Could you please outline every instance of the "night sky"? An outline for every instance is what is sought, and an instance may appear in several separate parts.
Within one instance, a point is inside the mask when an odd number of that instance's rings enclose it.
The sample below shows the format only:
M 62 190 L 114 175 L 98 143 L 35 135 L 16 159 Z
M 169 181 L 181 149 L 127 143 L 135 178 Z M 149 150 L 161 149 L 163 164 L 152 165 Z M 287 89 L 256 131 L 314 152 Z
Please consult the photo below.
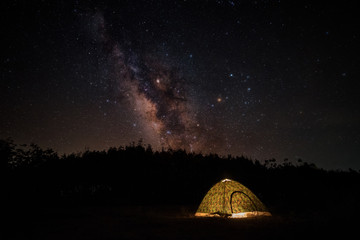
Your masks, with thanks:
M 171 1 L 61 1 L 1 1 L 1 33 L 0 138 L 12 138 L 17 143 L 35 143 L 45 148 L 50 147 L 62 154 L 89 150 L 101 150 L 143 140 L 143 144 L 151 144 L 154 149 L 169 148 L 205 153 L 216 153 L 222 156 L 241 155 L 261 160 L 275 158 L 281 162 L 285 157 L 295 162 L 299 158 L 325 169 L 360 169 L 360 148 L 359 77 L 360 61 L 358 8 L 345 2 L 323 1 L 226 1 Z

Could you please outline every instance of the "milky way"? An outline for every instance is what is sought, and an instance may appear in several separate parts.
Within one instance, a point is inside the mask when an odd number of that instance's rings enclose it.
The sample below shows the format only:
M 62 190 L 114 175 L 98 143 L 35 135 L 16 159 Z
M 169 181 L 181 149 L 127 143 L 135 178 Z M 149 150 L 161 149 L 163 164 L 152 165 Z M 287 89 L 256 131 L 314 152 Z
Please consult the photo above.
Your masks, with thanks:
M 141 139 L 155 149 L 168 148 L 222 155 L 245 156 L 260 160 L 274 158 L 281 161 L 285 158 L 296 162 L 299 158 L 325 168 L 359 168 L 360 131 L 358 99 L 360 74 L 358 49 L 359 29 L 358 13 L 355 5 L 312 1 L 180 1 L 176 0 L 80 1 L 13 1 L 3 7 L 4 27 L 1 46 L 0 139 L 13 138 L 16 143 L 36 143 L 43 147 L 49 147 L 62 154 L 82 151 L 86 149 L 102 150 L 110 147 L 125 146 Z
M 184 149 L 188 151 L 204 151 L 206 145 L 206 149 L 213 149 L 215 145 L 207 132 L 207 138 L 203 133 L 209 131 L 204 122 L 200 122 L 197 116 L 196 107 L 192 98 L 188 93 L 190 87 L 186 85 L 186 82 L 179 69 L 158 59 L 150 54 L 137 52 L 130 47 L 128 43 L 125 47 L 119 42 L 115 41 L 109 34 L 107 30 L 105 21 L 101 13 L 96 13 L 92 18 L 94 22 L 93 25 L 104 50 L 107 58 L 107 63 L 112 70 L 113 77 L 116 81 L 118 98 L 125 102 L 129 109 L 133 111 L 137 117 L 147 137 L 159 142 L 160 145 L 166 148 L 177 149 Z

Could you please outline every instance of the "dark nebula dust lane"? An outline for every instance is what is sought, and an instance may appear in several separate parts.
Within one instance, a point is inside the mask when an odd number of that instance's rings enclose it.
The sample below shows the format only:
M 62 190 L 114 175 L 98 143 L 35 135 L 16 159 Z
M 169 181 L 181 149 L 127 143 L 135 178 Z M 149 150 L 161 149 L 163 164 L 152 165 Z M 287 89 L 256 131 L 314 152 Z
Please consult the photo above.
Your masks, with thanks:
M 191 86 L 188 84 L 180 69 L 165 62 L 157 57 L 146 52 L 140 52 L 133 49 L 131 45 L 122 43 L 115 40 L 108 32 L 106 28 L 107 24 L 102 14 L 98 12 L 95 15 L 90 17 L 94 22 L 94 32 L 99 35 L 100 43 L 103 50 L 104 57 L 107 58 L 107 68 L 111 69 L 112 73 L 117 85 L 116 94 L 128 109 L 134 113 L 140 123 L 141 127 L 148 138 L 160 144 L 162 147 L 174 149 L 182 149 L 199 152 L 209 149 L 216 150 L 209 134 L 205 135 L 206 130 L 197 115 L 197 106 L 194 98 L 189 94 Z M 221 138 L 217 138 L 217 142 L 221 142 Z

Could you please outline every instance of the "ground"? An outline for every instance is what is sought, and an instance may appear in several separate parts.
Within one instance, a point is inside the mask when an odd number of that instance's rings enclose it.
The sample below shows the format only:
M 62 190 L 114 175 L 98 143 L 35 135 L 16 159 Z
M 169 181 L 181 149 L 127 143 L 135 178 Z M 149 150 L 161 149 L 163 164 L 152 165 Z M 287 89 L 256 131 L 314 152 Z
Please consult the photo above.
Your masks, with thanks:
M 0 239 L 65 239 L 69 240 L 74 239 L 154 239 L 281 239 L 299 239 L 319 237 L 319 238 L 339 236 L 343 239 L 357 232 L 354 227 L 357 221 L 353 219 L 316 215 L 318 214 L 298 216 L 290 214 L 286 216 L 275 214 L 271 217 L 262 217 L 246 219 L 204 218 L 193 217 L 194 206 L 90 206 L 71 207 L 46 207 L 24 210 L 20 213 L 15 211 L 13 215 L 7 217 L 6 231 L 1 231 L 5 237 Z

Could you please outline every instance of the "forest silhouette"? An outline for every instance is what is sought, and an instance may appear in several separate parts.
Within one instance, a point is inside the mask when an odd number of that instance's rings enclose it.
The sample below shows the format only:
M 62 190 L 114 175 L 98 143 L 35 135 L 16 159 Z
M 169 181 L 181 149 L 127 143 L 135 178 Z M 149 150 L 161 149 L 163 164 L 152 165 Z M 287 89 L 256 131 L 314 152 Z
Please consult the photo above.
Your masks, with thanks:
M 17 145 L 10 139 L 0 140 L 1 174 L 3 178 L 5 198 L 5 206 L 9 206 L 25 208 L 31 206 L 80 205 L 187 205 L 197 207 L 206 193 L 212 185 L 224 178 L 229 178 L 238 181 L 253 191 L 263 202 L 273 214 L 292 214 L 296 215 L 317 214 L 345 215 L 352 217 L 359 213 L 360 187 L 360 172 L 353 170 L 326 170 L 318 168 L 314 165 L 300 160 L 294 163 L 286 159 L 280 162 L 270 159 L 263 162 L 256 160 L 249 159 L 243 156 L 237 157 L 232 156 L 222 157 L 215 154 L 204 155 L 195 153 L 190 153 L 183 150 L 169 150 L 154 151 L 150 145 L 144 145 L 142 141 L 132 143 L 124 147 L 113 147 L 103 151 L 85 151 L 61 156 L 51 149 L 44 150 L 35 144 L 25 145 Z

